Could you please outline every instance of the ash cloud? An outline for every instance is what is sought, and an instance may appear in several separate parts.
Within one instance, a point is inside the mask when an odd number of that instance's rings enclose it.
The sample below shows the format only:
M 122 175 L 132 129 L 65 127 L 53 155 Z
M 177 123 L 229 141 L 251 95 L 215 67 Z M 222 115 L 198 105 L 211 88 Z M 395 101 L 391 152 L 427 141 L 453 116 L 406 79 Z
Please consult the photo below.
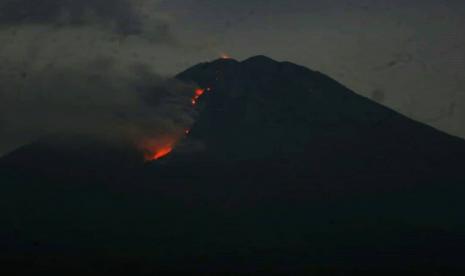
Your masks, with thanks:
M 76 65 L 71 68 L 55 68 L 44 71 L 39 71 L 29 75 L 18 75 L 0 83 L 0 133 L 3 142 L 29 142 L 47 135 L 64 134 L 85 134 L 111 141 L 128 141 L 137 143 L 144 139 L 164 139 L 168 136 L 176 136 L 192 123 L 193 114 L 189 102 L 193 87 L 172 79 L 162 78 L 143 65 L 136 65 L 129 67 L 120 67 L 116 60 L 103 58 L 93 62 Z
M 156 0 L 0 0 L 0 156 L 22 145 L 48 135 L 61 134 L 80 134 L 91 135 L 111 141 L 129 141 L 139 143 L 141 139 L 164 139 L 168 136 L 176 136 L 192 123 L 193 117 L 190 99 L 194 88 L 172 79 L 158 75 L 154 61 L 155 56 L 163 56 L 163 47 L 176 47 L 167 22 L 161 15 L 156 13 Z

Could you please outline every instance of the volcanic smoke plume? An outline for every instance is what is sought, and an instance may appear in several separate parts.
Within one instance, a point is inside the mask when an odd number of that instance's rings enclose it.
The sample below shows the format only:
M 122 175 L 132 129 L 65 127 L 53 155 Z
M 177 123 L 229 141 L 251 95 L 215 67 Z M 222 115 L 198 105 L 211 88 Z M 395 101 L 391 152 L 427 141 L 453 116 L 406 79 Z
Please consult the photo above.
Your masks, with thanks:
M 78 134 L 113 142 L 129 142 L 135 144 L 151 160 L 171 147 L 183 136 L 192 123 L 192 113 L 191 98 L 195 88 L 155 74 L 152 54 L 156 56 L 159 50 L 156 46 L 176 44 L 167 24 L 153 8 L 157 1 L 149 0 L 134 1 L 130 0 L 73 0 L 69 1 L 53 0 L 42 1 L 28 0 L 0 1 L 0 156 L 20 146 L 45 136 L 60 134 L 71 136 Z
M 148 154 L 156 155 L 158 150 L 166 151 L 166 147 L 173 147 L 176 142 L 192 124 L 193 110 L 190 101 L 195 88 L 172 79 L 163 78 L 150 71 L 147 67 L 139 65 L 121 67 L 112 60 L 100 59 L 90 63 L 75 65 L 71 68 L 55 68 L 25 76 L 21 75 L 0 84 L 1 135 L 2 139 L 25 143 L 44 136 L 59 134 L 76 134 L 89 136 L 113 142 L 132 142 Z

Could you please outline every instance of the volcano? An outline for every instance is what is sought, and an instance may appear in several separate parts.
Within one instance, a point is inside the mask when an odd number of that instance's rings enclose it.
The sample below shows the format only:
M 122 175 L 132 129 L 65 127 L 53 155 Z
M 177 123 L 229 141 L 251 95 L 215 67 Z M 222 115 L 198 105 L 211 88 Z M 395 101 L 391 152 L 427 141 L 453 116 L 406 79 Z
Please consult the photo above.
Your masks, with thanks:
M 462 265 L 465 258 L 465 226 L 462 213 L 465 190 L 465 141 L 413 120 L 357 94 L 326 75 L 289 62 L 278 62 L 264 56 L 256 56 L 241 62 L 231 59 L 222 59 L 194 66 L 175 76 L 180 80 L 197 85 L 202 92 L 195 100 L 196 122 L 169 155 L 149 163 L 140 163 L 132 150 L 112 150 L 93 142 L 88 152 L 102 152 L 98 163 L 88 162 L 95 154 L 84 155 L 42 142 L 32 143 L 0 159 L 2 215 L 5 219 L 0 230 L 0 238 L 7 260 L 18 259 L 37 265 L 39 258 L 46 260 L 39 266 L 60 269 L 81 267 L 86 272 L 96 259 L 109 262 L 95 269 L 120 268 L 121 260 L 131 260 L 131 271 L 152 271 L 217 273 L 234 271 L 243 272 L 323 273 L 361 269 L 379 274 L 384 271 L 416 271 L 427 274 L 465 269 Z M 74 177 L 89 167 L 100 172 L 98 177 Z M 46 177 L 70 163 L 74 164 L 58 177 Z M 47 261 L 51 256 L 61 256 L 60 266 Z M 76 257 L 76 252 L 86 252 L 86 257 Z M 111 185 L 116 178 L 119 185 Z
M 209 63 L 202 63 L 179 74 L 177 78 L 187 82 L 193 82 L 210 90 L 199 102 L 199 115 L 187 140 L 205 146 L 196 154 L 183 154 L 181 150 L 172 157 L 173 165 L 184 158 L 212 163 L 228 163 L 232 166 L 248 166 L 251 170 L 248 174 L 275 177 L 281 174 L 285 179 L 292 175 L 297 179 L 321 179 L 322 185 L 329 187 L 334 182 L 338 188 L 354 191 L 352 185 L 363 186 L 361 192 L 365 190 L 387 190 L 431 183 L 445 183 L 449 186 L 459 183 L 464 179 L 461 170 L 465 160 L 465 144 L 462 139 L 445 134 L 431 127 L 413 120 L 357 94 L 323 74 L 288 62 L 277 62 L 264 56 L 256 56 L 241 62 L 231 59 L 222 59 Z M 276 167 L 267 173 L 254 173 L 253 169 L 260 170 L 266 164 Z

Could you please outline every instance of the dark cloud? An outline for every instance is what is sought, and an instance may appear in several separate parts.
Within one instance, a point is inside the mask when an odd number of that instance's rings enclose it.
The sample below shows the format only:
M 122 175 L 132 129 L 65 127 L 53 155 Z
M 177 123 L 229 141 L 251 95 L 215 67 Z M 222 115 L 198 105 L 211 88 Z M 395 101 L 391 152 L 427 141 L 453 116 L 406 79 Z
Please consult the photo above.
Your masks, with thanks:
M 128 0 L 27 0 L 0 0 L 0 24 L 7 25 L 38 24 L 50 24 L 58 27 L 69 26 L 100 25 L 111 29 L 116 32 L 124 35 L 141 34 L 145 32 L 144 21 L 144 17 L 141 13 L 141 5 L 145 2 Z M 168 25 L 160 23 L 157 30 L 164 35 L 168 35 Z

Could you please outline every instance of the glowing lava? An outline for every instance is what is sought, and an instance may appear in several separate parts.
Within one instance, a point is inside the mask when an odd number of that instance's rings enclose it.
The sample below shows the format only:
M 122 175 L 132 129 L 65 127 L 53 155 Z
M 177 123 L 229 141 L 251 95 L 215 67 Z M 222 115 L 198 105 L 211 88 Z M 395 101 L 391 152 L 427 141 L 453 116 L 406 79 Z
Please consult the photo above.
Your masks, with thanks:
M 205 89 L 199 88 L 198 87 L 195 91 L 194 95 L 191 100 L 192 105 L 196 105 L 199 98 L 205 93 Z
M 149 162 L 150 161 L 158 160 L 166 156 L 172 152 L 173 148 L 172 146 L 166 145 L 153 150 L 146 150 L 146 152 L 144 156 L 144 159 Z
M 145 160 L 148 162 L 158 160 L 166 156 L 172 152 L 174 147 L 177 143 L 183 136 L 181 132 L 174 134 L 169 137 L 165 137 L 160 139 L 147 139 L 143 141 L 140 145 L 140 147 L 144 153 Z M 206 91 L 211 91 L 211 88 L 198 88 L 194 90 L 194 94 L 191 99 L 191 103 L 194 107 L 197 104 L 200 97 L 204 95 Z M 185 129 L 184 132 L 185 136 L 190 134 L 190 129 Z
M 167 155 L 172 152 L 173 148 L 169 146 L 162 148 L 155 152 L 151 158 L 151 160 L 157 160 Z
M 142 141 L 139 145 L 144 154 L 144 159 L 148 162 L 161 159 L 166 156 L 172 152 L 175 144 L 180 139 L 180 135 L 174 135 L 170 136 L 156 138 L 148 138 Z
M 199 88 L 195 90 L 195 95 L 198 96 L 202 96 L 204 94 L 205 90 L 206 89 L 203 89 Z

